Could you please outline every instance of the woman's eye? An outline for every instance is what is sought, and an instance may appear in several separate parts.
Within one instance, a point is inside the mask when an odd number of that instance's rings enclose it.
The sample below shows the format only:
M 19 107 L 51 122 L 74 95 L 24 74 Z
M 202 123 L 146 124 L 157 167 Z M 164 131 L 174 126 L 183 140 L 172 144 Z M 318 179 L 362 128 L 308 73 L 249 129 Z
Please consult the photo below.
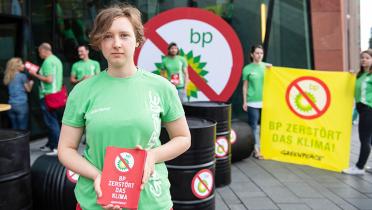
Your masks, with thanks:
M 108 39 L 112 38 L 112 35 L 104 35 L 103 39 Z

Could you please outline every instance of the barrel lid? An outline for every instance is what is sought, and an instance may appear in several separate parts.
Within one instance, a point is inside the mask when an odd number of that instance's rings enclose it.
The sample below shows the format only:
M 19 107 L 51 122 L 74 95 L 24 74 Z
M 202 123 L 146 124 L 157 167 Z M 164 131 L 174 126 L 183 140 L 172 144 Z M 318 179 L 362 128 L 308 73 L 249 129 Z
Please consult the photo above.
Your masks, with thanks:
M 0 129 L 0 142 L 3 142 L 12 140 L 16 139 L 21 138 L 29 134 L 29 131 L 22 130 L 6 129 Z
M 215 122 L 200 118 L 194 117 L 186 117 L 189 128 L 193 129 L 196 128 L 202 128 L 215 126 L 216 124 Z
M 232 105 L 230 104 L 229 104 L 222 102 L 206 101 L 198 101 L 196 102 L 184 102 L 183 104 L 184 106 L 197 107 L 228 107 Z

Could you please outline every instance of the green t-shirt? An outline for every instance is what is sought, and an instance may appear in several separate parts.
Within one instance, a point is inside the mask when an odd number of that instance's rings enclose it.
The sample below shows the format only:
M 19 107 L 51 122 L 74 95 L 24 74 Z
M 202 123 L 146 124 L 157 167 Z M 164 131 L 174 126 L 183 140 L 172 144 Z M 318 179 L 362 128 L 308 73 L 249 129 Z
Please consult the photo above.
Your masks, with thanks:
M 262 62 L 258 64 L 254 63 L 251 63 L 247 65 L 243 68 L 243 71 L 242 80 L 247 80 L 248 82 L 248 88 L 246 100 L 247 100 L 248 106 L 250 106 L 250 104 L 258 104 L 258 107 L 254 106 L 254 107 L 259 108 L 259 104 L 262 103 L 262 97 L 264 78 L 264 74 L 266 66 L 266 63 Z
M 123 148 L 134 148 L 137 144 L 147 149 L 157 147 L 161 145 L 159 138 L 161 122 L 171 122 L 185 115 L 175 87 L 164 78 L 160 76 L 141 70 L 138 70 L 135 75 L 128 78 L 115 78 L 108 75 L 107 70 L 88 80 L 85 80 L 75 86 L 69 96 L 62 122 L 63 124 L 75 127 L 85 127 L 87 144 L 84 154 L 85 158 L 92 164 L 100 170 L 103 169 L 105 150 L 107 146 L 113 146 Z M 155 173 L 146 184 L 144 189 L 141 193 L 139 205 L 139 210 L 159 209 L 171 209 L 172 203 L 169 189 L 170 187 L 167 169 L 164 163 L 159 163 L 155 165 Z M 96 203 L 96 195 L 93 185 L 93 180 L 80 176 L 75 189 L 75 194 L 78 201 L 84 210 L 102 210 L 101 206 Z
M 372 108 L 372 74 L 367 74 L 369 73 L 365 72 L 356 80 L 355 94 L 355 98 L 356 102 L 360 102 L 367 105 Z
M 39 94 L 41 100 L 42 97 L 43 99 L 46 94 L 55 93 L 61 90 L 63 78 L 63 66 L 61 61 L 54 55 L 49 55 L 44 61 L 39 71 L 39 74 L 43 76 L 48 76 L 52 75 L 53 79 L 52 83 L 48 83 L 46 82 L 40 81 Z
M 98 74 L 100 71 L 100 65 L 97 61 L 89 59 L 87 61 L 81 60 L 74 63 L 72 67 L 71 74 L 72 76 L 73 74 L 76 78 L 76 79 L 80 81 L 84 76 L 92 76 Z
M 177 56 L 172 57 L 168 56 L 164 57 L 162 61 L 162 67 L 167 73 L 168 80 L 172 82 L 178 89 L 183 88 L 184 88 L 184 76 L 183 69 L 187 67 L 187 63 L 186 59 L 182 56 L 177 55 Z

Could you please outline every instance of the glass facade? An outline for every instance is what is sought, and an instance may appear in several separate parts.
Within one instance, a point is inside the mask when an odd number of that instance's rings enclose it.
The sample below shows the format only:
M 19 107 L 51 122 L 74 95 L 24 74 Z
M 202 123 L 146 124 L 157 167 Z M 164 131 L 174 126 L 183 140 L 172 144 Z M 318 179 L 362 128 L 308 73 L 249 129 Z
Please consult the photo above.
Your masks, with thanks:
M 101 8 L 112 3 L 127 2 L 135 6 L 142 11 L 144 23 L 161 12 L 178 7 L 196 7 L 208 10 L 220 16 L 230 24 L 240 39 L 244 53 L 245 65 L 250 62 L 249 55 L 250 47 L 255 44 L 263 44 L 266 52 L 265 61 L 274 65 L 303 68 L 313 68 L 312 48 L 308 6 L 310 0 L 132 0 L 128 1 L 110 0 L 31 0 L 6 0 L 0 0 L 0 43 L 6 43 L 7 49 L 12 49 L 11 45 L 20 41 L 18 35 L 3 36 L 3 28 L 14 28 L 5 32 L 10 34 L 19 29 L 3 23 L 1 15 L 19 16 L 26 20 L 21 28 L 25 28 L 22 33 L 25 38 L 20 40 L 24 46 L 23 53 L 18 55 L 39 64 L 43 62 L 38 58 L 37 47 L 41 42 L 48 42 L 52 44 L 54 52 L 64 63 L 65 84 L 71 89 L 71 85 L 68 80 L 72 63 L 78 60 L 76 49 L 78 44 L 88 44 L 88 35 L 91 29 L 93 20 Z M 241 84 L 240 83 L 230 101 L 233 105 L 233 116 L 244 120 L 247 116 L 242 110 Z M 0 50 L 0 69 L 5 68 L 4 61 L 17 54 L 17 52 Z M 100 61 L 102 69 L 107 67 L 101 54 L 91 49 L 90 54 L 92 58 Z M 37 95 L 37 87 L 32 91 L 31 105 L 33 110 L 38 110 Z M 2 96 L 1 103 L 6 99 Z M 39 121 L 36 126 L 42 125 Z

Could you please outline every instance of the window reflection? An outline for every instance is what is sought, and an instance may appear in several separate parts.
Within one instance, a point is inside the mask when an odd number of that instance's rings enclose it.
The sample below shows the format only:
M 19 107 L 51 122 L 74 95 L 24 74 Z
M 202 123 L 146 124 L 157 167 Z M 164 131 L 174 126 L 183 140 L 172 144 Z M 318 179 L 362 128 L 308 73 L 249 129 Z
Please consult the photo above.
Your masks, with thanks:
M 0 0 L 0 13 L 7 14 L 15 15 L 19 16 L 24 14 L 24 4 L 25 0 Z

